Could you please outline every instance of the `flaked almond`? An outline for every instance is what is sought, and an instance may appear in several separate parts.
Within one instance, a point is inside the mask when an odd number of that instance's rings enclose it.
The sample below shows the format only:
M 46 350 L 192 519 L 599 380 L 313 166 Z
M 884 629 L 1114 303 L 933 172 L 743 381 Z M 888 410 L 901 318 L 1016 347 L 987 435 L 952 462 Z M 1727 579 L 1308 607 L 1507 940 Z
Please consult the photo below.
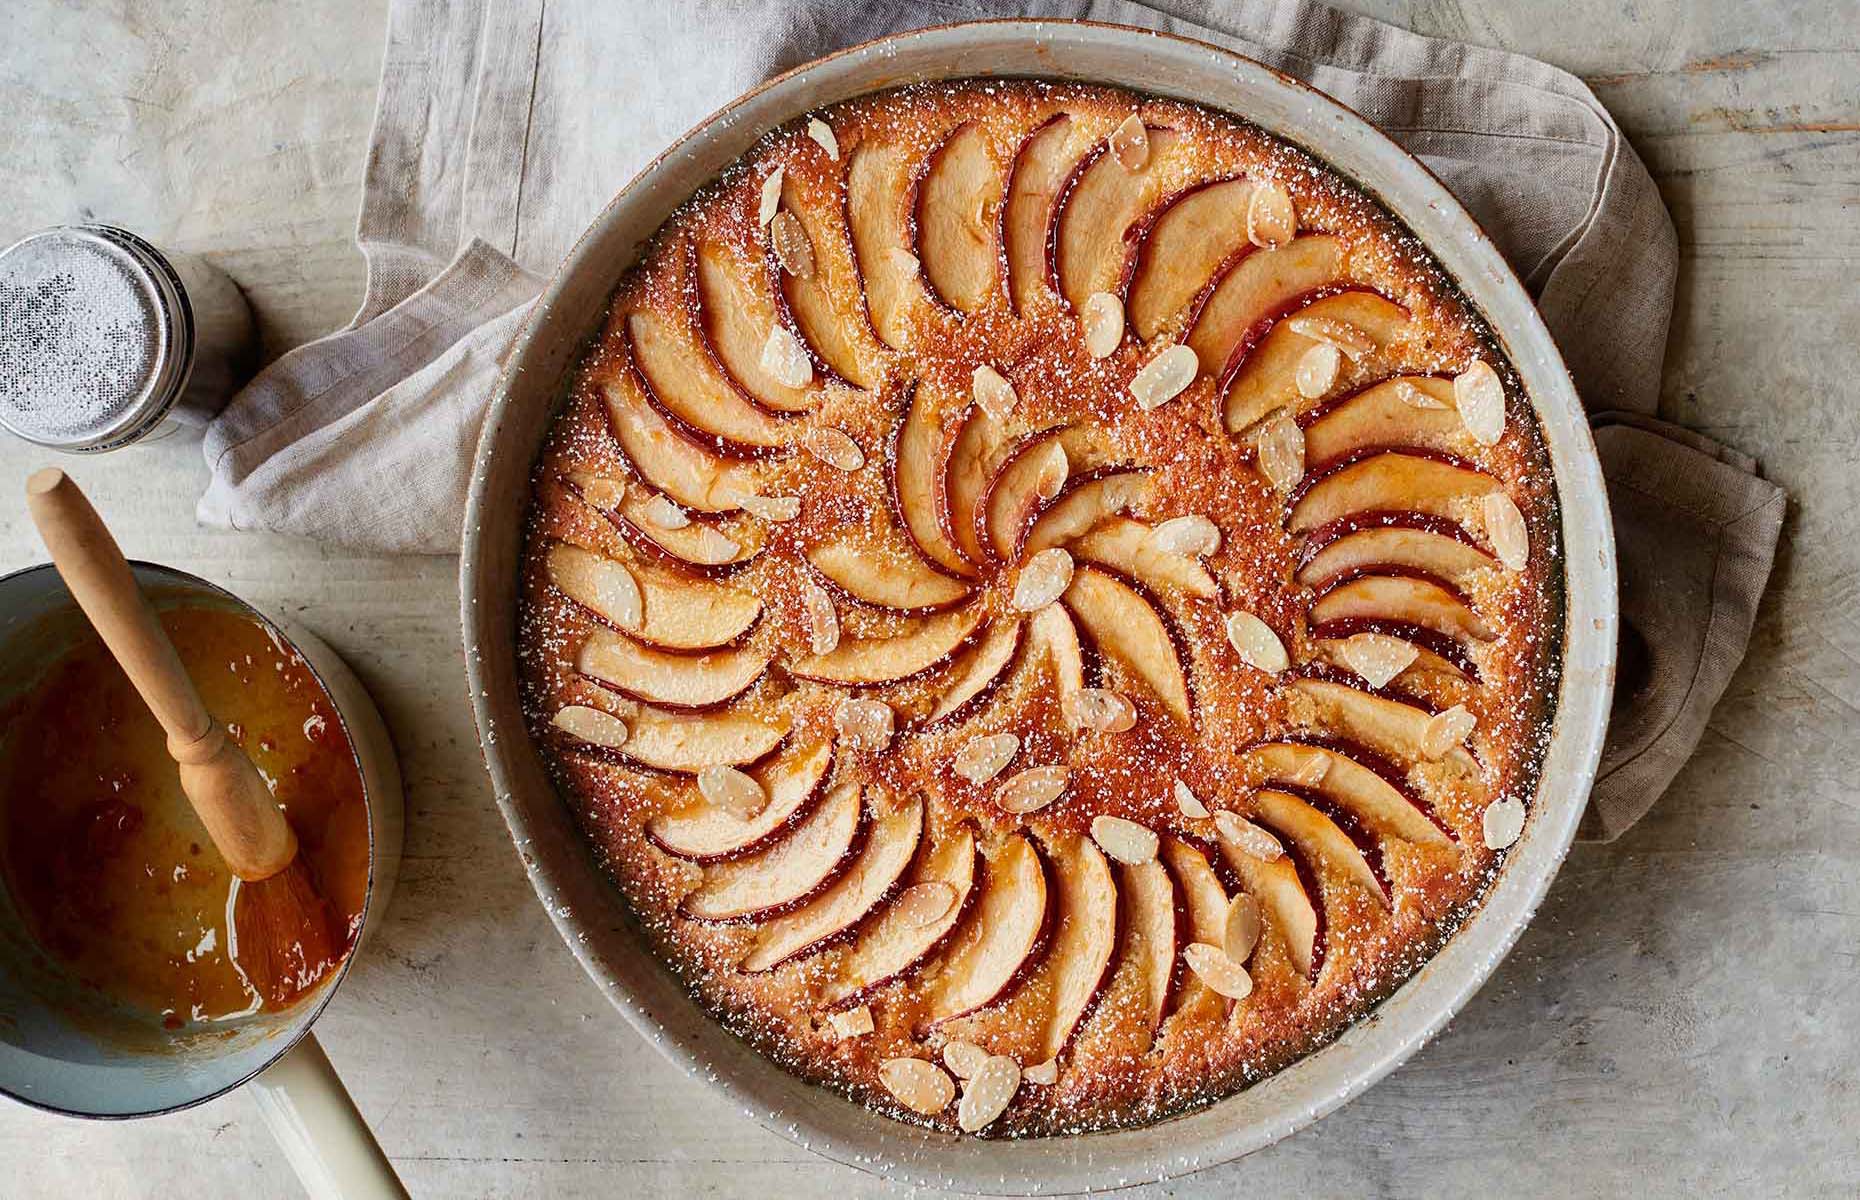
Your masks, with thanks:
M 1087 351 L 1093 359 L 1105 359 L 1115 352 L 1124 338 L 1125 316 L 1122 301 L 1114 293 L 1096 292 L 1088 296 L 1082 308 L 1081 319 Z
M 841 628 L 832 597 L 819 582 L 804 574 L 800 578 L 800 590 L 808 628 L 810 653 L 817 655 L 825 655 L 833 652 L 841 642 Z
M 1331 763 L 1329 755 L 1321 751 L 1311 751 L 1303 757 L 1302 761 L 1286 776 L 1286 781 L 1294 785 L 1309 788 L 1317 788 L 1322 784 L 1329 774 Z
M 837 138 L 831 126 L 819 118 L 810 118 L 806 127 L 807 135 L 822 148 L 831 160 L 837 161 L 841 155 Z
M 1454 705 L 1430 717 L 1421 732 L 1419 743 L 1422 753 L 1431 760 L 1439 760 L 1464 743 L 1476 726 L 1476 717 L 1463 705 Z
M 1464 371 L 1454 377 L 1453 396 L 1463 425 L 1474 439 L 1485 446 L 1495 444 L 1503 435 L 1506 423 L 1505 400 L 1503 386 L 1495 370 L 1484 359 L 1477 359 Z
M 855 440 L 839 429 L 827 426 L 808 427 L 798 440 L 805 451 L 820 461 L 845 472 L 854 472 L 862 468 L 866 460 L 865 454 Z
M 784 209 L 776 213 L 769 226 L 771 245 L 782 268 L 796 278 L 806 280 L 814 278 L 817 265 L 813 246 L 805 228 L 793 212 Z
M 947 916 L 957 903 L 958 897 L 956 887 L 944 880 L 929 880 L 910 886 L 900 893 L 891 910 L 898 922 L 910 929 L 927 927 Z
M 1081 730 L 1095 732 L 1121 732 L 1131 729 L 1136 721 L 1136 711 L 1132 702 L 1121 694 L 1107 689 L 1088 687 L 1079 690 L 1074 697 L 1073 716 L 1077 727 Z
M 1499 561 L 1510 570 L 1519 571 L 1526 566 L 1529 556 L 1529 537 L 1524 517 L 1515 502 L 1503 492 L 1492 492 L 1481 499 L 1481 514 L 1487 536 Z
M 1173 795 L 1177 808 L 1182 815 L 1191 819 L 1204 819 L 1210 816 L 1210 811 L 1185 782 L 1177 778 L 1173 785 Z
M 921 261 L 912 253 L 899 247 L 892 247 L 886 251 L 886 256 L 894 270 L 904 277 L 915 277 L 921 273 Z
M 1155 832 L 1136 822 L 1113 816 L 1101 815 L 1094 818 L 1091 825 L 1092 838 L 1106 854 L 1116 861 L 1130 865 L 1137 865 L 1153 860 L 1159 851 L 1159 838 Z
M 1017 754 L 1020 747 L 1020 738 L 1011 732 L 972 737 L 955 756 L 953 766 L 956 774 L 973 784 L 986 783 L 1004 770 Z
M 955 1097 L 955 1086 L 948 1074 L 931 1062 L 920 1058 L 903 1057 L 886 1060 L 879 1065 L 879 1076 L 882 1084 L 891 1095 L 908 1108 L 923 1115 L 934 1116 L 943 1111 Z
M 1340 644 L 1339 654 L 1346 666 L 1364 679 L 1372 688 L 1382 688 L 1416 661 L 1419 653 L 1415 646 L 1403 639 L 1379 633 L 1360 633 L 1347 638 Z
M 773 522 L 787 522 L 795 519 L 800 515 L 801 501 L 798 496 L 765 496 L 753 493 L 743 493 L 734 498 L 741 508 L 760 519 Z
M 1199 368 L 1199 360 L 1194 350 L 1185 345 L 1175 344 L 1163 350 L 1142 367 L 1132 379 L 1128 388 L 1141 409 L 1150 410 L 1170 401 L 1187 389 L 1194 380 Z
M 728 766 L 711 766 L 697 772 L 696 783 L 699 791 L 706 801 L 736 818 L 745 821 L 752 819 L 766 808 L 769 798 L 765 787 L 751 776 L 737 768 Z
M 643 504 L 640 511 L 645 520 L 663 530 L 678 530 L 690 525 L 691 521 L 686 511 L 664 494 L 655 494 Z
M 1506 849 L 1515 843 L 1521 835 L 1526 821 L 1527 812 L 1523 802 L 1514 797 L 1508 797 L 1489 804 L 1482 817 L 1482 829 L 1484 842 L 1488 849 L 1499 850 Z
M 1265 862 L 1275 861 L 1285 853 L 1283 847 L 1274 835 L 1238 814 L 1228 810 L 1221 810 L 1214 813 L 1216 829 L 1222 839 L 1244 853 Z
M 1147 537 L 1153 547 L 1167 553 L 1197 557 L 1212 555 L 1218 550 L 1221 539 L 1220 530 L 1210 518 L 1197 514 L 1192 514 L 1169 519 L 1156 526 Z
M 1150 155 L 1150 144 L 1145 125 L 1139 115 L 1132 113 L 1110 135 L 1108 142 L 1110 152 L 1119 165 L 1132 174 L 1141 171 L 1147 166 Z
M 1289 192 L 1283 185 L 1276 182 L 1267 182 L 1254 188 L 1250 194 L 1246 217 L 1246 230 L 1249 241 L 1256 246 L 1271 249 L 1288 242 L 1295 236 L 1297 228 L 1296 212 Z
M 961 1040 L 947 1042 L 942 1051 L 942 1060 L 950 1072 L 959 1080 L 967 1080 L 976 1075 L 991 1056 L 988 1051 L 973 1043 Z
M 1024 612 L 1036 611 L 1057 600 L 1070 585 L 1074 571 L 1074 562 L 1069 552 L 1058 546 L 1038 551 L 1020 568 L 1011 602 L 1016 610 Z
M 708 525 L 699 525 L 693 529 L 690 546 L 680 550 L 680 554 L 701 565 L 721 565 L 735 561 L 743 549 L 737 542 Z
M 1444 410 L 1449 406 L 1426 390 L 1405 379 L 1396 381 L 1393 386 L 1394 396 L 1404 404 L 1418 410 Z
M 1345 321 L 1330 317 L 1306 315 L 1292 318 L 1286 323 L 1292 332 L 1316 341 L 1321 346 L 1331 346 L 1354 363 L 1375 350 L 1376 343 L 1368 333 Z
M 644 602 L 640 587 L 632 572 L 623 564 L 615 560 L 583 554 L 581 558 L 588 563 L 579 581 L 592 592 L 586 597 L 599 612 L 626 629 L 637 630 L 643 622 Z
M 985 414 L 998 421 L 1003 420 L 1013 413 L 1018 403 L 1017 393 L 1009 380 L 992 365 L 984 364 L 975 368 L 972 374 L 972 394 L 977 404 Z
M 570 477 L 575 483 L 583 500 L 588 504 L 600 510 L 611 510 L 619 506 L 624 498 L 624 485 L 613 479 L 595 476 Z
M 785 173 L 785 168 L 778 167 L 763 180 L 760 191 L 758 213 L 758 225 L 763 226 L 769 225 L 779 209 Z
M 1228 640 L 1244 663 L 1275 676 L 1289 668 L 1289 656 L 1280 638 L 1263 620 L 1251 613 L 1242 610 L 1228 614 L 1224 621 Z
M 1262 473 L 1273 487 L 1287 493 L 1303 479 L 1305 472 L 1305 438 L 1302 430 L 1290 415 L 1282 413 L 1266 422 L 1256 437 L 1255 444 Z
M 1012 1058 L 997 1055 L 989 1057 L 969 1080 L 963 1090 L 957 1112 L 958 1127 L 965 1132 L 975 1132 L 984 1128 L 1000 1117 L 1012 1101 L 1020 1086 L 1022 1073 L 1017 1062 Z
M 1035 492 L 1041 500 L 1052 500 L 1062 491 L 1070 475 L 1070 464 L 1065 449 L 1058 439 L 1053 439 L 1037 452 L 1039 456 L 1035 477 Z
M 771 326 L 760 356 L 760 368 L 778 383 L 786 387 L 799 388 L 807 386 L 813 379 L 812 362 L 800 341 L 791 330 L 778 322 Z
M 628 727 L 622 719 L 599 709 L 578 705 L 569 705 L 558 710 L 551 719 L 551 724 L 574 738 L 598 746 L 617 748 L 625 743 L 629 735 Z
M 1308 348 L 1300 357 L 1295 370 L 1295 385 L 1300 395 L 1309 399 L 1318 399 L 1326 395 L 1334 385 L 1341 371 L 1342 356 L 1339 348 L 1326 342 Z
M 888 745 L 894 733 L 895 717 L 892 709 L 882 701 L 868 697 L 847 697 L 842 699 L 835 712 L 835 727 L 843 743 L 852 748 L 876 751 Z
M 1042 1063 L 1027 1067 L 1022 1072 L 1023 1082 L 1039 1086 L 1050 1086 L 1058 1082 L 1059 1071 L 1057 1059 L 1049 1059 Z
M 1253 896 L 1244 892 L 1236 895 L 1229 902 L 1223 922 L 1221 949 L 1234 964 L 1244 965 L 1257 945 L 1263 926 L 1261 907 Z
M 1230 958 L 1221 948 L 1208 943 L 1190 943 L 1184 950 L 1184 958 L 1191 971 L 1208 987 L 1222 996 L 1236 1001 L 1246 999 L 1252 992 L 1252 980 L 1245 968 Z
M 1045 807 L 1062 796 L 1069 783 L 1069 770 L 1060 764 L 1024 769 L 1010 777 L 995 791 L 995 802 L 1005 811 L 1017 814 L 1031 813 Z
M 871 1034 L 875 1028 L 875 1023 L 870 1007 L 862 1004 L 854 1008 L 828 1014 L 826 1024 L 839 1041 Z

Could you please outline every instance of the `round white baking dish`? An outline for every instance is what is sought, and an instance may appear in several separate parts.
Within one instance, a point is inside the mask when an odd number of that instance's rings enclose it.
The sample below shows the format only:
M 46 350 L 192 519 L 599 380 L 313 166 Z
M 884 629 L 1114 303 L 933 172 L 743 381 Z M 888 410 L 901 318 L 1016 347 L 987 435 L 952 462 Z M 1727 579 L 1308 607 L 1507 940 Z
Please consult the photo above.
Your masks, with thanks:
M 462 622 L 472 701 L 496 795 L 533 885 L 570 949 L 632 1026 L 681 1067 L 725 1094 L 762 1125 L 830 1158 L 901 1181 L 996 1194 L 1056 1193 L 1115 1187 L 1174 1176 L 1233 1159 L 1287 1136 L 1367 1089 L 1435 1034 L 1484 982 L 1527 924 L 1563 859 L 1587 800 L 1609 709 L 1617 638 L 1615 559 L 1605 491 L 1590 433 L 1571 380 L 1532 302 L 1491 241 L 1439 181 L 1397 145 L 1339 102 L 1251 60 L 1205 43 L 1125 27 L 1065 22 L 998 21 L 929 28 L 861 45 L 791 71 L 739 99 L 678 141 L 625 188 L 574 247 L 534 308 L 511 356 L 479 445 L 462 546 Z M 1139 1129 L 1028 1141 L 961 1138 L 919 1130 L 878 1115 L 785 1072 L 709 1019 L 648 948 L 548 780 L 519 711 L 515 637 L 522 522 L 534 459 L 581 349 L 600 321 L 609 292 L 666 215 L 774 126 L 841 99 L 910 82 L 978 75 L 1037 76 L 1102 82 L 1227 110 L 1307 148 L 1368 189 L 1427 244 L 1496 333 L 1523 380 L 1544 431 L 1561 501 L 1566 603 L 1563 668 L 1551 739 L 1529 823 L 1481 908 L 1424 969 L 1342 1037 L 1258 1085 L 1196 1112 Z

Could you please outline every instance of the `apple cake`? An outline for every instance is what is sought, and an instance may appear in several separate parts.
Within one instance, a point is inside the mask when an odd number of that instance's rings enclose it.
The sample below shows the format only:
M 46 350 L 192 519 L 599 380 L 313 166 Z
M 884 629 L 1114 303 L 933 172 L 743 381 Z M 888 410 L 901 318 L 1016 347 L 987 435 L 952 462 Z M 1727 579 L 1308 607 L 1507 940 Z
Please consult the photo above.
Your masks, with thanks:
M 776 130 L 667 219 L 620 285 L 571 383 L 534 475 L 519 633 L 531 730 L 586 837 L 660 956 L 716 1018 L 788 1069 L 898 1118 L 988 1136 L 1047 1135 L 1150 1122 L 1236 1091 L 1332 1038 L 1424 963 L 1473 908 L 1526 821 L 1560 661 L 1556 504 L 1540 430 L 1498 342 L 1419 242 L 1372 198 L 1309 153 L 1228 114 L 1098 86 L 975 79 L 862 96 Z

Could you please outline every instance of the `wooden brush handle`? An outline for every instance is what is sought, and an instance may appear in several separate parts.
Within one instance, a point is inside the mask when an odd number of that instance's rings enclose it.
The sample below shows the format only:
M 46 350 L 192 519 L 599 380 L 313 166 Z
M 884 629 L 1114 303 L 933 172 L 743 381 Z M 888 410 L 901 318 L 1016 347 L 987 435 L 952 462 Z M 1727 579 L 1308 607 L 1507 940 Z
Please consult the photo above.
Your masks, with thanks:
M 295 836 L 255 767 L 208 711 L 113 537 L 78 486 L 59 468 L 45 468 L 27 480 L 28 508 L 58 571 L 77 602 L 166 732 L 169 751 L 179 765 L 183 788 L 218 849 L 235 872 L 247 881 L 267 878 L 289 865 L 298 850 Z

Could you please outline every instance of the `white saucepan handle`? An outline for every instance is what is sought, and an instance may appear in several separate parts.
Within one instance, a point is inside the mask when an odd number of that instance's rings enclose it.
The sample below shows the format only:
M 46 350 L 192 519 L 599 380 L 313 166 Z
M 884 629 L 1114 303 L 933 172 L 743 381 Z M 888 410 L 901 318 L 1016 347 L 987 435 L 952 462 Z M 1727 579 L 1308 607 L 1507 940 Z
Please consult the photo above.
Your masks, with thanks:
M 306 1033 L 296 1045 L 250 1084 L 263 1116 L 312 1200 L 406 1200 L 408 1194 L 313 1033 Z

